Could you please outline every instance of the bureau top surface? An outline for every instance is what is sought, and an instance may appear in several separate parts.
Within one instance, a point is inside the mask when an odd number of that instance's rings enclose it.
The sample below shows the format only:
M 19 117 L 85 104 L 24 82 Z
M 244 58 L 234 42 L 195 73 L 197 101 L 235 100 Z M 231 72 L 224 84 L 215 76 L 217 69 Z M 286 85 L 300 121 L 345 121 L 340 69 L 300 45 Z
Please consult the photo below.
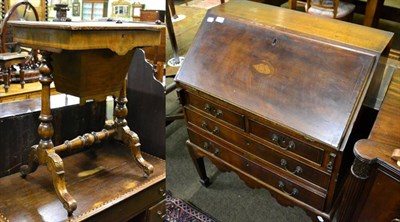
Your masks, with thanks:
M 292 29 L 294 18 L 306 16 L 311 21 L 311 16 L 292 11 L 255 3 L 239 2 L 234 1 L 209 10 L 186 57 L 185 61 L 176 77 L 176 81 L 192 87 L 224 100 L 229 103 L 268 119 L 336 149 L 340 149 L 354 121 L 369 82 L 375 62 L 392 37 L 387 33 L 369 29 L 380 41 L 373 43 L 363 49 L 343 44 L 341 37 L 336 40 L 333 35 L 329 38 L 319 35 L 315 36 L 313 31 L 307 34 Z M 344 28 L 366 29 L 336 21 L 330 32 L 340 34 Z M 259 13 L 268 20 L 261 22 L 256 19 Z M 327 25 L 332 22 L 326 19 Z M 248 15 L 251 20 L 245 20 Z M 251 12 L 255 15 L 250 16 Z

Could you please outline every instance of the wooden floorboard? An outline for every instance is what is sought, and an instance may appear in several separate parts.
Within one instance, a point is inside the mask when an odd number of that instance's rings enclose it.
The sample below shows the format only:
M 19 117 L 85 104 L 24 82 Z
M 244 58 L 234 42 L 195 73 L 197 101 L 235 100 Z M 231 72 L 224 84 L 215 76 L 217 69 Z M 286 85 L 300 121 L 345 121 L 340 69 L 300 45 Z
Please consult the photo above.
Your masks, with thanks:
M 205 14 L 207 10 L 203 8 L 196 8 L 183 5 L 176 5 L 176 11 L 178 15 L 184 15 L 187 17 L 182 20 L 173 23 L 175 33 L 177 41 L 179 53 L 180 56 L 185 56 L 192 43 L 195 36 L 203 18 L 204 18 Z M 174 55 L 171 46 L 169 35 L 167 35 L 167 41 L 166 52 L 167 60 L 171 59 Z M 173 67 L 167 66 L 167 72 L 166 70 L 167 75 L 174 75 L 178 71 L 179 67 Z

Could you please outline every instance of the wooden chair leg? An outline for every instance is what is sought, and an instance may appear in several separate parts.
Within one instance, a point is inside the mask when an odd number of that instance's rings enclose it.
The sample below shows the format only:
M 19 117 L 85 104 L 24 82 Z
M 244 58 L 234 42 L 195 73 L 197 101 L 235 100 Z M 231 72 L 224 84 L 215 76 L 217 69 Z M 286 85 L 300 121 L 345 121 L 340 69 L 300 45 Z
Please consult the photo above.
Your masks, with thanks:
M 3 75 L 4 85 L 5 92 L 7 93 L 9 88 L 10 82 L 11 73 L 9 72 L 11 71 L 10 68 L 5 68 L 4 71 Z
M 157 62 L 156 67 L 157 65 L 157 69 L 156 73 L 155 78 L 162 83 L 163 81 L 163 80 L 165 73 L 164 62 Z
M 25 67 L 22 65 L 20 65 L 20 69 L 19 73 L 20 79 L 21 89 L 24 89 L 25 81 Z

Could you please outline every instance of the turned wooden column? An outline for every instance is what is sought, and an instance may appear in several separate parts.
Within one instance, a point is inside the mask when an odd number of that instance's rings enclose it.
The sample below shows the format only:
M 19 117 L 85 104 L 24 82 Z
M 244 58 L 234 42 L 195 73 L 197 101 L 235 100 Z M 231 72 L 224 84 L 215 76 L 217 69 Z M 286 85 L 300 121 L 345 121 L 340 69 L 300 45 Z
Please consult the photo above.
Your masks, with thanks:
M 348 177 L 345 183 L 343 190 L 342 199 L 338 205 L 338 209 L 335 216 L 336 221 L 355 221 L 359 212 L 357 212 L 357 207 L 359 202 L 362 198 L 363 192 L 361 192 L 364 188 L 372 171 L 372 167 L 375 162 L 375 160 L 366 159 L 358 155 L 357 149 L 365 144 L 367 140 L 359 140 L 355 145 L 354 152 L 355 158 L 350 170 L 351 173 Z
M 50 84 L 54 81 L 51 75 L 53 69 L 51 63 L 50 53 L 42 52 L 43 60 L 42 65 L 39 67 L 39 71 L 42 75 L 39 80 L 42 85 L 41 98 L 41 112 L 39 117 L 40 123 L 38 128 L 38 132 L 40 139 L 39 144 L 38 150 L 39 148 L 39 160 L 43 160 L 45 159 L 43 151 L 46 150 L 52 149 L 54 146 L 52 141 L 52 137 L 54 133 L 54 131 L 52 123 L 53 117 L 51 113 L 50 106 Z

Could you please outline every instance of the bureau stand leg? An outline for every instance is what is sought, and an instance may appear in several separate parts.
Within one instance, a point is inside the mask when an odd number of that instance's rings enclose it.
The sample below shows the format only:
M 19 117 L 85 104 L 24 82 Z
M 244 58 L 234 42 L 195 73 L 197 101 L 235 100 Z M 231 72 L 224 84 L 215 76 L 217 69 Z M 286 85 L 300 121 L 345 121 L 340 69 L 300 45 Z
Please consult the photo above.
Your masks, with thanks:
M 69 217 L 77 207 L 77 204 L 74 198 L 67 192 L 64 174 L 64 169 L 63 162 L 59 155 L 57 154 L 52 141 L 52 137 L 54 133 L 54 129 L 52 123 L 52 119 L 53 119 L 50 108 L 50 85 L 53 80 L 51 75 L 53 70 L 50 63 L 50 53 L 43 52 L 43 61 L 39 69 L 40 75 L 41 73 L 40 81 L 42 85 L 41 98 L 41 112 L 39 117 L 40 123 L 38 129 L 38 133 L 40 138 L 39 145 L 33 146 L 31 147 L 28 165 L 23 165 L 20 169 L 22 177 L 26 177 L 26 175 L 35 171 L 39 165 L 46 165 L 52 176 L 53 184 L 58 198 L 62 203 L 64 207 L 67 210 Z
M 195 166 L 197 172 L 200 178 L 200 182 L 203 186 L 207 187 L 211 185 L 211 183 L 208 177 L 207 176 L 203 157 L 196 154 L 195 149 L 196 149 L 193 145 L 188 139 L 186 142 L 186 143 L 189 153 Z
M 131 130 L 127 124 L 126 118 L 128 113 L 128 110 L 126 105 L 128 101 L 126 95 L 126 81 L 124 81 L 122 90 L 121 89 L 119 97 L 115 99 L 116 105 L 114 110 L 115 122 L 108 124 L 108 128 L 116 128 L 117 130 L 116 134 L 114 134 L 114 139 L 121 141 L 129 147 L 132 156 L 137 164 L 142 168 L 144 172 L 144 176 L 147 177 L 154 172 L 154 167 L 150 164 L 142 157 L 139 138 L 137 134 Z

